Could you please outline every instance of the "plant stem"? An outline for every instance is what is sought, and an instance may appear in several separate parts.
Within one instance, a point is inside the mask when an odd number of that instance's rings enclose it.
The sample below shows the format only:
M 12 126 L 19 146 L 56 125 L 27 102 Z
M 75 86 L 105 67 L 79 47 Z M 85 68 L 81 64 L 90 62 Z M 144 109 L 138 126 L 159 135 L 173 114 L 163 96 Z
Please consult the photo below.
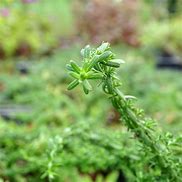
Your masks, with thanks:
M 141 122 L 141 121 L 137 116 L 131 107 L 123 97 L 122 97 L 118 94 L 118 90 L 112 89 L 109 94 L 109 95 L 113 95 L 112 100 L 113 105 L 118 111 L 121 114 L 122 120 L 125 124 L 135 135 L 140 141 L 147 150 L 152 153 L 156 155 L 153 159 L 157 165 L 159 163 L 162 173 L 166 173 L 167 171 L 167 174 L 171 180 L 175 181 L 180 180 L 178 175 L 177 174 L 176 170 L 177 166 L 174 166 L 170 157 L 170 152 L 166 145 L 160 140 L 158 140 L 158 135 L 155 135 L 154 131 L 151 129 L 146 127 L 144 122 Z M 113 85 L 113 83 L 110 84 Z
M 180 167 L 181 165 L 180 160 L 177 162 L 174 155 L 172 150 L 167 146 L 170 142 L 169 138 L 158 131 L 158 129 L 153 126 L 157 124 L 152 120 L 150 120 L 142 116 L 138 108 L 134 107 L 131 101 L 132 96 L 126 96 L 117 88 L 122 84 L 117 76 L 115 71 L 123 62 L 123 60 L 115 59 L 115 55 L 110 51 L 110 47 L 108 43 L 104 43 L 96 49 L 92 49 L 90 46 L 86 46 L 81 52 L 83 59 L 83 63 L 82 67 L 76 66 L 80 69 L 75 69 L 76 63 L 71 62 L 71 64 L 67 65 L 67 69 L 72 72 L 70 75 L 77 79 L 69 85 L 68 89 L 72 89 L 76 86 L 71 84 L 75 82 L 82 85 L 84 91 L 87 95 L 92 88 L 88 81 L 88 80 L 92 79 L 96 79 L 101 81 L 102 86 L 103 90 L 109 97 L 114 107 L 117 109 L 121 116 L 123 122 L 124 122 L 128 129 L 132 131 L 137 139 L 141 142 L 142 148 L 145 152 L 151 156 L 153 166 L 159 169 L 161 173 L 161 179 L 174 182 L 181 181 L 182 177 L 180 178 L 182 172 Z M 84 86 L 85 81 L 89 86 L 89 87 Z M 76 77 L 74 76 L 77 71 Z

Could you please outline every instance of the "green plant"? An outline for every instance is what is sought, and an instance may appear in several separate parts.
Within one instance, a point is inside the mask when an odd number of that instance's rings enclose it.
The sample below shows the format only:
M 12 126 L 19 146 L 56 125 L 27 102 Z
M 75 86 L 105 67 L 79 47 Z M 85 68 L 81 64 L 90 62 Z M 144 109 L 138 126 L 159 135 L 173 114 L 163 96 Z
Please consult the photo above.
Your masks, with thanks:
M 59 0 L 53 3 L 47 0 L 39 1 L 22 1 L 13 1 L 3 0 L 0 6 L 0 59 L 8 58 L 14 56 L 21 56 L 44 55 L 48 55 L 53 52 L 53 50 L 59 46 L 61 40 L 59 40 L 72 35 L 74 31 L 72 26 L 73 24 L 72 16 L 70 8 L 70 2 L 63 0 Z M 57 23 L 61 19 L 62 19 L 61 23 Z
M 143 157 L 143 152 L 138 156 L 138 144 L 129 139 L 130 135 L 126 130 L 118 131 L 120 130 L 115 130 L 115 132 L 111 129 L 100 128 L 95 121 L 81 121 L 71 126 L 66 128 L 58 135 L 50 140 L 48 149 L 47 154 L 48 154 L 46 168 L 45 172 L 43 176 L 48 176 L 50 180 L 56 181 L 56 176 L 60 170 L 65 169 L 70 169 L 77 168 L 78 173 L 87 175 L 91 177 L 95 175 L 98 176 L 99 174 L 106 177 L 111 173 L 115 171 L 124 170 L 124 175 L 130 179 L 134 179 L 136 174 L 140 175 L 135 168 L 134 170 L 134 166 L 138 166 L 143 172 L 145 166 L 147 162 L 147 157 Z M 145 158 L 145 160 L 141 160 Z
M 108 43 L 104 43 L 96 49 L 88 46 L 81 50 L 81 54 L 83 58 L 82 66 L 78 66 L 73 60 L 67 66 L 69 73 L 74 79 L 68 86 L 68 90 L 74 89 L 77 85 L 81 84 L 85 93 L 87 94 L 93 89 L 89 82 L 91 80 L 98 80 L 100 81 L 99 85 L 102 85 L 103 92 L 108 96 L 114 107 L 118 110 L 121 115 L 121 119 L 129 129 L 133 132 L 135 136 L 142 144 L 141 148 L 146 154 L 151 156 L 150 169 L 158 169 L 159 174 L 155 176 L 155 181 L 181 181 L 182 167 L 180 159 L 176 157 L 173 147 L 175 145 L 179 147 L 178 150 L 180 150 L 180 142 L 176 139 L 174 139 L 172 135 L 168 133 L 164 134 L 156 127 L 156 123 L 152 119 L 146 118 L 141 110 L 135 107 L 132 101 L 136 97 L 125 95 L 117 88 L 122 85 L 116 74 L 116 68 L 119 68 L 124 61 L 115 58 L 115 55 L 111 51 L 110 47 Z
M 182 45 L 182 31 L 181 16 L 177 17 L 175 17 L 169 20 L 166 20 L 158 22 L 154 21 L 150 21 L 147 26 L 144 27 L 144 31 L 141 40 L 142 41 L 144 46 L 156 49 L 161 49 L 170 53 L 176 54 L 180 56 L 181 55 Z
M 23 8 L 9 8 L 8 11 L 10 12 L 8 16 L 4 17 L 0 16 L 0 48 L 4 55 L 4 57 L 19 56 L 29 56 L 34 53 L 35 54 L 42 54 L 48 51 L 58 44 L 54 36 L 55 36 L 55 32 L 49 20 L 46 20 L 40 17 L 35 13 L 30 12 L 26 10 L 25 12 Z M 44 42 L 44 44 L 41 43 Z

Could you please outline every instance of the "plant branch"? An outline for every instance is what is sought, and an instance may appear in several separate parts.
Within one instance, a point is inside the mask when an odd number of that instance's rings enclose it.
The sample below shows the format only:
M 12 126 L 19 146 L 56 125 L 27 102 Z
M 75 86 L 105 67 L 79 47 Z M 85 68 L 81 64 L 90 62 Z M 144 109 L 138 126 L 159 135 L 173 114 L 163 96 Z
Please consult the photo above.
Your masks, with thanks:
M 121 86 L 120 80 L 117 76 L 116 71 L 124 61 L 119 59 L 116 59 L 114 54 L 111 51 L 110 47 L 108 43 L 102 43 L 99 47 L 95 49 L 90 47 L 89 45 L 82 49 L 81 52 L 83 58 L 82 67 L 78 66 L 73 60 L 67 65 L 67 69 L 71 72 L 68 73 L 74 78 L 74 81 L 69 84 L 68 90 L 74 89 L 77 85 L 81 84 L 83 88 L 83 91 L 87 94 L 93 89 L 89 81 L 95 79 L 100 81 L 102 86 L 103 92 L 108 95 L 113 105 L 120 113 L 122 122 L 124 122 L 128 129 L 132 131 L 137 139 L 141 142 L 143 149 L 147 153 L 152 155 L 152 162 L 154 167 L 160 168 L 161 175 L 165 180 L 176 181 L 181 181 L 180 163 L 175 161 L 172 152 L 168 146 L 169 141 L 167 135 L 164 135 L 157 129 L 156 124 L 153 120 L 145 118 L 140 110 L 134 106 L 132 100 L 136 98 L 132 96 L 126 96 L 117 88 Z

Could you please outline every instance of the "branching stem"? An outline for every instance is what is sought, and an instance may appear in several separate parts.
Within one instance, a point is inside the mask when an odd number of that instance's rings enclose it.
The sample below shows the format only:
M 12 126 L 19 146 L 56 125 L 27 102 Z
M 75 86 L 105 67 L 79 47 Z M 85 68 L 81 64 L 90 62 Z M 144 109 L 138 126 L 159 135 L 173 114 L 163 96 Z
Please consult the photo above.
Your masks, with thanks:
M 82 67 L 78 66 L 74 61 L 67 65 L 67 69 L 71 72 L 70 75 L 75 79 L 68 87 L 69 90 L 72 89 L 81 83 L 85 93 L 88 94 L 92 90 L 92 86 L 90 85 L 89 80 L 96 79 L 101 81 L 102 88 L 104 93 L 108 95 L 113 105 L 118 111 L 120 113 L 122 122 L 133 132 L 135 137 L 141 142 L 143 150 L 147 152 L 145 153 L 152 154 L 152 162 L 154 167 L 160 168 L 161 176 L 168 181 L 172 181 L 176 182 L 181 180 L 180 175 L 181 177 L 179 163 L 173 160 L 173 156 L 167 144 L 165 136 L 161 134 L 155 126 L 156 124 L 153 120 L 145 118 L 144 116 L 141 116 L 141 111 L 133 106 L 132 102 L 133 96 L 126 96 L 117 88 L 122 85 L 119 79 L 116 74 L 116 68 L 119 68 L 123 61 L 119 59 L 115 59 L 115 55 L 111 52 L 110 47 L 108 43 L 104 43 L 96 49 L 87 46 L 80 51 L 83 57 L 83 63 Z

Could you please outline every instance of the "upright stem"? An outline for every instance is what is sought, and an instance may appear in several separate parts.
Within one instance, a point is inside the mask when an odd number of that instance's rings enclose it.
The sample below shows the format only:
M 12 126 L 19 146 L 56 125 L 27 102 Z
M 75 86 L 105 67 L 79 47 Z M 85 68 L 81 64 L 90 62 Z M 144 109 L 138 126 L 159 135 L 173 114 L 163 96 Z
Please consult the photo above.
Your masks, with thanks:
M 122 120 L 128 128 L 133 132 L 135 136 L 143 145 L 144 151 L 151 155 L 154 166 L 159 168 L 161 172 L 162 178 L 168 181 L 175 181 L 173 182 L 181 181 L 180 162 L 176 162 L 173 158 L 172 152 L 169 148 L 167 138 L 161 134 L 159 132 L 154 126 L 155 122 L 150 120 L 150 123 L 145 117 L 141 117 L 138 109 L 133 106 L 130 101 L 131 96 L 126 96 L 117 88 L 122 84 L 116 74 L 116 68 L 119 68 L 123 61 L 119 59 L 115 59 L 115 55 L 110 51 L 110 47 L 108 43 L 104 43 L 96 49 L 91 48 L 88 44 L 83 50 L 82 48 L 81 53 L 83 57 L 83 63 L 82 67 L 78 66 L 75 62 L 71 61 L 67 66 L 67 68 L 70 72 L 70 75 L 75 79 L 69 84 L 68 89 L 70 90 L 76 87 L 77 85 L 82 84 L 84 92 L 87 94 L 92 90 L 92 86 L 90 85 L 89 80 L 96 79 L 101 81 L 103 90 L 109 97 L 114 107 L 118 110 L 121 115 Z
M 156 155 L 154 159 L 156 164 L 160 163 L 160 166 L 163 173 L 167 173 L 170 179 L 175 181 L 179 180 L 179 176 L 177 174 L 175 170 L 175 167 L 171 161 L 170 156 L 170 152 L 165 144 L 157 138 L 159 136 L 154 135 L 154 133 L 152 129 L 146 127 L 144 121 L 142 123 L 141 121 L 137 116 L 131 107 L 123 97 L 119 94 L 118 95 L 118 90 L 113 89 L 109 94 L 112 94 L 113 96 L 111 99 L 114 107 L 116 108 L 121 115 L 122 119 L 122 120 L 125 124 L 135 135 L 140 141 L 146 149 Z

